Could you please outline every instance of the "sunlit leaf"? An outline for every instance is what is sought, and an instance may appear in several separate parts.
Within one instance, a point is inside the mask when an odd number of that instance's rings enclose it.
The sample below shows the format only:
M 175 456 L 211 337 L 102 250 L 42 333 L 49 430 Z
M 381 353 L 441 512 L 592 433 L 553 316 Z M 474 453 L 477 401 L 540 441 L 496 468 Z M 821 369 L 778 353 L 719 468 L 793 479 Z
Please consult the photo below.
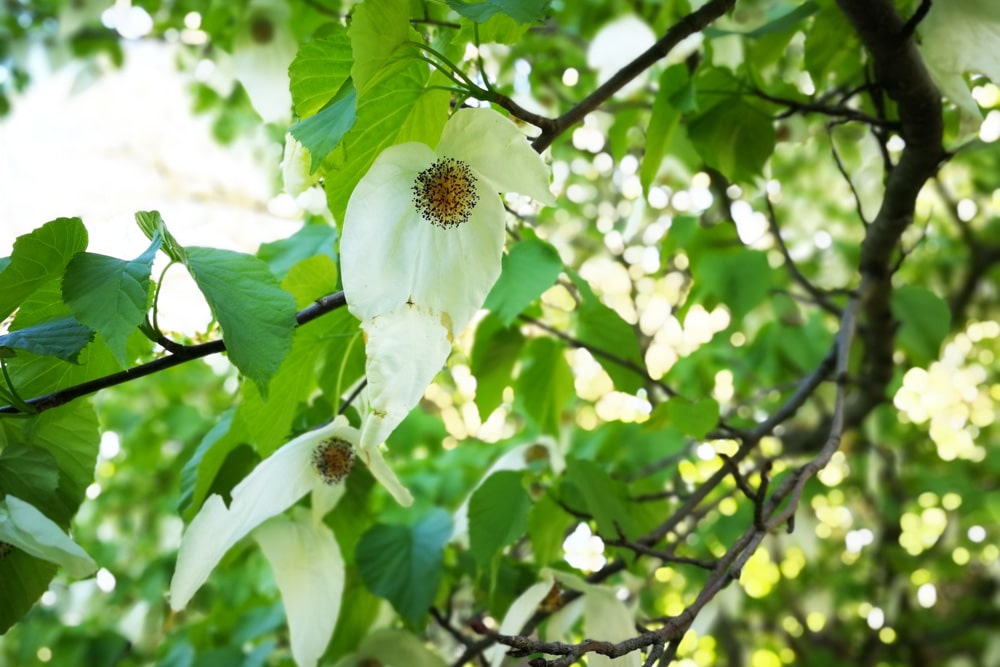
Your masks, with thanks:
M 9 262 L 0 275 L 0 322 L 12 313 L 20 303 L 51 278 L 60 276 L 73 256 L 87 248 L 88 234 L 79 218 L 60 218 L 47 223 L 16 240 Z
M 558 434 L 562 424 L 563 410 L 573 390 L 572 372 L 564 356 L 562 345 L 551 339 L 545 338 L 533 339 L 526 347 L 523 356 L 523 366 L 517 379 L 515 393 L 526 413 L 544 433 Z
M 265 262 L 253 256 L 222 249 L 190 246 L 186 249 L 188 269 L 220 324 L 229 357 L 240 370 L 256 383 L 262 394 L 266 395 L 268 384 L 291 348 L 295 325 L 295 299 L 281 288 Z
M 307 118 L 326 106 L 351 75 L 352 58 L 350 38 L 345 30 L 337 26 L 334 33 L 305 43 L 300 48 L 294 60 L 289 67 L 290 89 L 296 114 L 301 118 Z
M 350 79 L 348 79 L 327 106 L 323 108 L 315 114 L 293 125 L 288 131 L 309 151 L 311 162 L 309 171 L 315 171 L 357 121 L 357 93 Z
M 149 300 L 151 270 L 155 256 L 161 244 L 161 237 L 155 232 L 153 241 L 146 251 L 131 261 L 90 253 L 78 253 L 68 264 L 62 287 L 64 300 L 70 307 L 79 322 L 93 329 L 102 336 L 120 366 L 129 363 L 126 348 L 129 335 L 144 321 Z
M 513 384 L 513 370 L 525 342 L 525 338 L 516 327 L 505 328 L 494 314 L 489 314 L 479 322 L 476 331 L 471 360 L 471 370 L 477 381 L 475 401 L 481 418 L 486 419 L 502 402 L 504 389 Z
M 635 330 L 612 309 L 602 303 L 586 281 L 572 272 L 570 276 L 580 293 L 581 302 L 576 314 L 576 337 L 586 345 L 595 359 L 609 375 L 619 391 L 634 392 L 644 385 L 644 365 Z
M 562 268 L 562 263 L 555 248 L 542 240 L 533 239 L 523 241 L 514 245 L 510 252 L 503 257 L 501 274 L 486 299 L 484 307 L 494 312 L 504 326 L 509 326 L 521 312 L 555 282 Z

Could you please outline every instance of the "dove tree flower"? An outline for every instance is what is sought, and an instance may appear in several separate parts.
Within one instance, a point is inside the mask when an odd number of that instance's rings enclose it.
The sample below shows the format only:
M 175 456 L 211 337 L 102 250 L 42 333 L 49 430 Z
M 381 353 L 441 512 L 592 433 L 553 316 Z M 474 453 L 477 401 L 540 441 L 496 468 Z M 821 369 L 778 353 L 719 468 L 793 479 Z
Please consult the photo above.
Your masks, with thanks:
M 368 404 L 361 428 L 359 453 L 376 475 L 402 505 L 413 501 L 384 462 L 379 447 L 415 405 L 446 360 L 454 337 L 462 331 L 482 304 L 500 273 L 505 229 L 505 213 L 499 192 L 516 192 L 550 205 L 549 170 L 516 125 L 494 110 L 479 108 L 459 110 L 447 121 L 436 149 L 416 141 L 392 146 L 382 152 L 353 191 L 346 210 L 341 243 L 342 278 L 349 310 L 360 319 L 366 336 Z
M 336 504 L 344 492 L 343 481 L 352 468 L 358 433 L 343 417 L 337 417 L 332 423 L 293 439 L 255 467 L 249 475 L 233 488 L 229 505 L 217 494 L 210 495 L 189 526 L 182 540 L 170 589 L 170 605 L 176 611 L 184 608 L 228 550 L 251 532 L 272 566 L 288 619 L 293 657 L 300 667 L 315 665 L 323 653 L 335 627 L 344 585 L 344 562 L 335 538 L 322 519 Z M 280 515 L 308 493 L 312 494 L 312 514 L 298 507 L 291 518 Z

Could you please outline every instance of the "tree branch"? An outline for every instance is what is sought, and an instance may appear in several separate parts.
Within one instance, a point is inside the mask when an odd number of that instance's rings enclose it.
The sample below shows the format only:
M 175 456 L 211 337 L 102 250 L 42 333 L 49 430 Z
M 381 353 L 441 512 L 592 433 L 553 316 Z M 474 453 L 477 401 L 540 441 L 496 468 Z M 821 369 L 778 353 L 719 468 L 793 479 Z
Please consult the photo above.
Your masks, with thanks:
M 865 286 L 860 304 L 867 324 L 864 330 L 865 358 L 860 401 L 852 412 L 855 423 L 882 401 L 893 372 L 893 318 L 890 308 L 892 258 L 902 234 L 913 221 L 916 199 L 924 184 L 935 174 L 946 155 L 943 145 L 943 125 L 940 94 L 930 77 L 907 27 L 890 0 L 837 0 L 838 5 L 854 28 L 872 57 L 876 75 L 881 86 L 897 105 L 905 147 L 898 162 L 888 175 L 882 204 L 874 220 L 866 229 L 866 236 L 862 244 L 859 269 Z
M 702 30 L 734 6 L 737 0 L 711 0 L 700 8 L 674 24 L 659 41 L 619 71 L 580 102 L 565 113 L 541 126 L 542 132 L 534 141 L 532 145 L 539 152 L 543 151 L 564 131 L 582 120 L 586 115 L 598 107 L 637 76 L 668 54 L 680 42 L 691 35 Z
M 106 388 L 122 384 L 200 358 L 227 350 L 224 341 L 220 339 L 195 345 L 181 347 L 158 359 L 120 372 L 75 385 L 41 396 L 24 401 L 39 412 L 63 405 L 73 400 Z M 347 304 L 343 291 L 321 297 L 295 315 L 298 327 Z M 0 414 L 18 414 L 22 412 L 12 405 L 0 406 Z

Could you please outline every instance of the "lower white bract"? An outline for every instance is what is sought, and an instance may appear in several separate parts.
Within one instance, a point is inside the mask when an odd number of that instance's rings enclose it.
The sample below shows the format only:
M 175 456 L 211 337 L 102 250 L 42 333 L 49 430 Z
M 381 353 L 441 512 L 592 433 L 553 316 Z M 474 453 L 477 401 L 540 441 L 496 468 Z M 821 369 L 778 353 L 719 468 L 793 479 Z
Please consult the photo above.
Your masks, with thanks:
M 263 461 L 233 489 L 228 507 L 221 496 L 214 494 L 207 499 L 189 526 L 181 542 L 170 592 L 170 603 L 173 610 L 183 609 L 227 551 L 252 531 L 272 566 L 285 607 L 291 635 L 293 656 L 300 667 L 315 665 L 325 649 L 335 626 L 344 584 L 344 563 L 332 532 L 322 521 L 324 515 L 335 506 L 344 491 L 343 484 L 332 486 L 325 483 L 313 464 L 313 453 L 320 444 L 330 439 L 340 439 L 357 447 L 359 433 L 342 417 L 337 417 L 332 423 L 295 438 Z M 280 515 L 311 491 L 312 495 L 312 513 L 297 509 L 292 519 Z

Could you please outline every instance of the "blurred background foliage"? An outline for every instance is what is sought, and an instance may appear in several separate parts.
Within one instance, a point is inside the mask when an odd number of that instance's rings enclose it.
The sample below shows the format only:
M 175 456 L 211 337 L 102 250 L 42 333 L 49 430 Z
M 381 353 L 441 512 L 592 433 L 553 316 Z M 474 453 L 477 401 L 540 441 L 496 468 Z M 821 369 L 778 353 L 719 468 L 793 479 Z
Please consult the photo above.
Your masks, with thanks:
M 355 575 L 354 548 L 374 523 L 410 523 L 435 507 L 455 512 L 498 460 L 519 460 L 519 483 L 531 496 L 522 536 L 496 561 L 492 582 L 466 548 L 447 548 L 434 606 L 457 626 L 478 613 L 498 620 L 544 566 L 585 574 L 623 562 L 607 581 L 643 625 L 683 613 L 708 577 L 705 568 L 639 557 L 603 521 L 600 506 L 622 507 L 617 528 L 630 536 L 646 533 L 686 504 L 738 449 L 731 430 L 763 422 L 826 357 L 857 274 L 860 243 L 881 202 L 886 166 L 902 150 L 891 101 L 858 92 L 873 74 L 860 43 L 831 1 L 747 0 L 707 31 L 703 42 L 665 59 L 557 140 L 550 151 L 559 206 L 512 217 L 511 234 L 521 243 L 540 237 L 558 251 L 562 276 L 509 327 L 490 314 L 460 339 L 446 369 L 389 443 L 397 467 L 418 500 L 412 511 L 396 507 L 361 469 L 351 476 L 346 504 L 329 518 L 352 573 L 327 664 L 416 664 L 383 653 L 417 636 L 450 664 L 464 649 L 434 620 L 405 625 Z M 677 650 L 678 665 L 1000 665 L 997 426 L 997 264 L 1000 259 L 1000 158 L 989 129 L 1000 121 L 1000 89 L 974 76 L 969 82 L 987 117 L 978 139 L 962 135 L 957 111 L 945 102 L 946 146 L 961 147 L 919 197 L 915 223 L 902 237 L 893 308 L 898 324 L 888 399 L 850 429 L 829 465 L 806 488 L 792 533 L 769 536 L 733 584 L 699 615 Z M 205 666 L 291 664 L 284 615 L 269 568 L 255 547 L 232 550 L 187 613 L 172 617 L 164 600 L 181 531 L 186 465 L 224 412 L 248 398 L 226 363 L 198 361 L 100 393 L 94 400 L 103 433 L 95 478 L 74 523 L 73 536 L 102 566 L 95 578 L 74 582 L 59 574 L 39 604 L 0 639 L 0 665 L 68 664 Z M 0 20 L 0 113 L 10 109 L 37 71 L 82 62 L 81 85 L 128 58 L 128 39 L 159 40 L 190 75 L 194 113 L 210 115 L 217 140 L 229 143 L 264 124 L 234 65 L 242 50 L 291 44 L 291 51 L 351 14 L 351 3 L 311 2 L 26 2 L 6 0 Z M 499 21 L 491 27 L 509 43 L 471 48 L 472 33 L 443 2 L 412 2 L 413 27 L 523 106 L 553 116 L 570 108 L 602 82 L 603 55 L 587 49 L 609 25 L 626 17 L 658 36 L 693 8 L 687 1 L 553 1 L 546 20 L 525 29 Z M 730 476 L 712 485 L 667 541 L 672 553 L 707 562 L 722 555 L 753 522 L 754 507 Z M 766 466 L 776 480 L 815 453 L 825 438 L 836 385 L 822 385 L 795 416 L 761 441 L 744 476 L 757 485 Z M 335 392 L 363 371 L 361 345 L 350 346 L 351 317 L 338 312 L 323 331 L 344 342 L 323 348 L 317 385 L 327 391 L 299 407 L 292 429 L 300 430 L 333 407 Z M 212 488 L 229 489 L 259 458 L 246 446 L 228 455 Z M 288 123 L 266 123 L 268 140 L 281 144 Z M 610 48 L 644 36 L 633 24 Z M 300 236 L 288 246 L 308 257 L 308 239 Z M 582 638 L 582 627 L 566 619 L 569 640 Z M 905 16 L 920 3 L 896 2 Z

